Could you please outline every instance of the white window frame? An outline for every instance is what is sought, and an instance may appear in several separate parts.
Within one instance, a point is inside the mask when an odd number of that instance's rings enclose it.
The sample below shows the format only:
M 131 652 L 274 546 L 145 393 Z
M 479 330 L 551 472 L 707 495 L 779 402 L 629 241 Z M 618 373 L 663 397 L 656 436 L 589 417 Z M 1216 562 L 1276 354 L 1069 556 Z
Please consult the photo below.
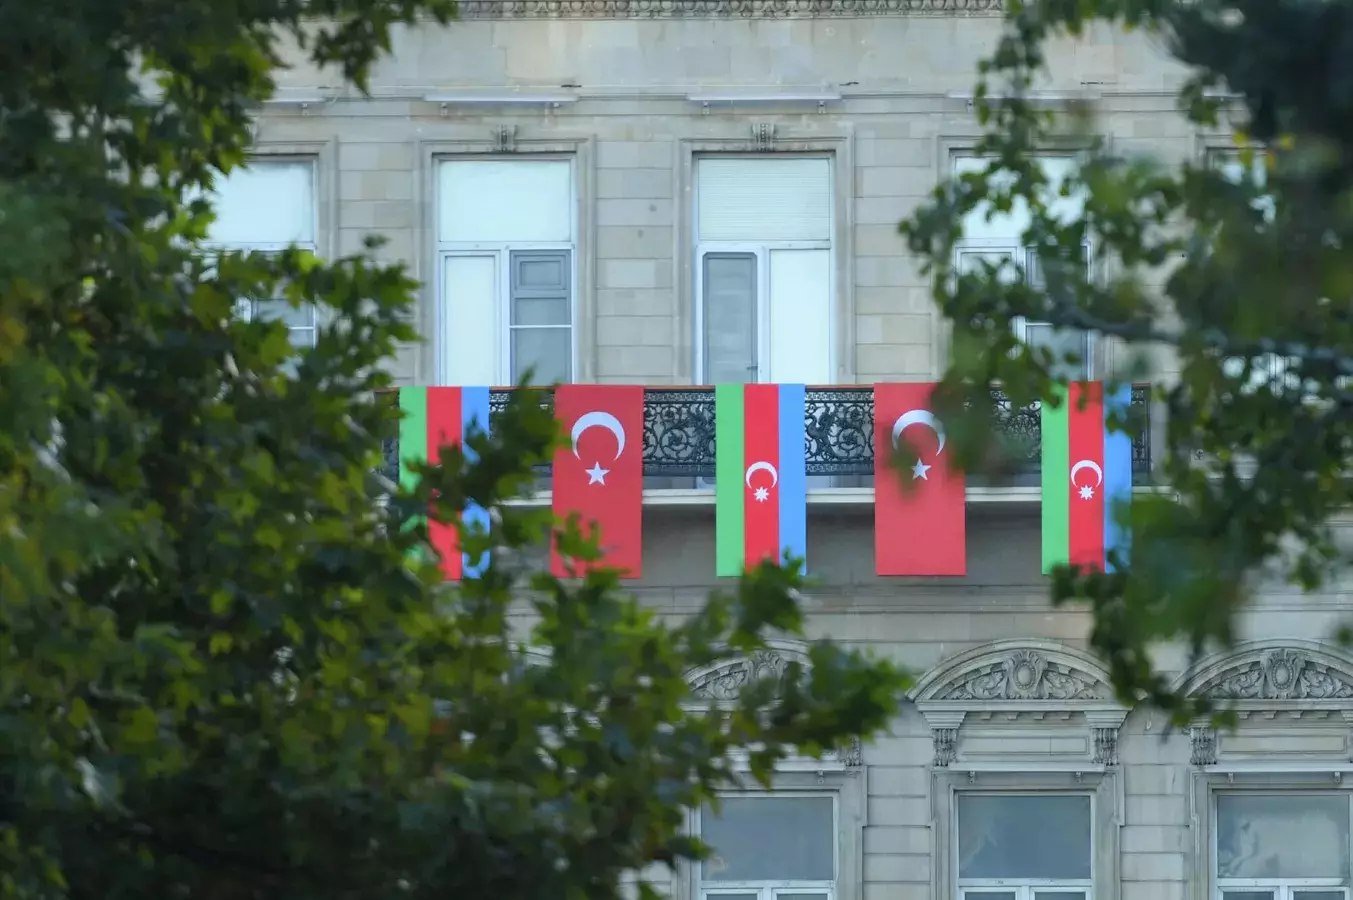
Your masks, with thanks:
M 837 214 L 834 196 L 837 160 L 834 152 L 780 153 L 773 154 L 753 153 L 699 152 L 693 158 L 694 187 L 691 205 L 692 238 L 694 249 L 693 293 L 694 297 L 694 340 L 695 370 L 698 383 L 708 383 L 705 354 L 705 336 L 704 259 L 707 254 L 753 254 L 756 259 L 756 342 L 755 377 L 747 379 L 749 383 L 767 383 L 770 378 L 771 343 L 770 336 L 770 253 L 779 250 L 826 250 L 829 254 L 829 277 L 827 281 L 829 371 L 836 372 L 835 329 L 837 249 L 832 237 L 835 233 Z M 700 193 L 699 165 L 703 159 L 750 158 L 756 159 L 799 158 L 824 159 L 828 160 L 827 187 L 832 201 L 829 205 L 828 238 L 820 241 L 729 241 L 701 240 L 699 203 Z
M 1219 796 L 1226 795 L 1254 796 L 1259 795 L 1295 797 L 1316 795 L 1329 796 L 1343 795 L 1349 809 L 1350 860 L 1353 860 L 1353 790 L 1327 789 L 1240 788 L 1232 790 L 1214 790 L 1210 792 L 1209 804 L 1210 834 L 1210 880 L 1214 900 L 1225 900 L 1225 891 L 1268 890 L 1273 891 L 1273 900 L 1295 900 L 1294 892 L 1303 890 L 1342 891 L 1344 898 L 1348 900 L 1350 889 L 1353 884 L 1353 872 L 1346 873 L 1344 878 L 1240 879 L 1223 879 L 1218 875 L 1219 858 Z
M 826 900 L 838 900 L 842 872 L 841 807 L 842 799 L 838 789 L 823 790 L 788 790 L 723 792 L 720 798 L 783 799 L 802 797 L 819 798 L 826 796 L 832 800 L 832 852 L 833 878 L 829 881 L 768 880 L 764 881 L 707 881 L 702 878 L 703 863 L 697 862 L 692 864 L 693 897 L 697 900 L 706 900 L 712 894 L 755 894 L 758 900 L 774 900 L 781 893 L 821 893 L 826 895 Z M 691 812 L 692 830 L 697 837 L 702 835 L 701 820 L 702 810 L 696 809 Z
M 247 158 L 245 165 L 265 165 L 303 163 L 309 165 L 311 180 L 311 241 L 290 244 L 277 242 L 218 242 L 204 241 L 203 246 L 212 255 L 220 252 L 241 251 L 277 254 L 291 246 L 308 251 L 318 256 L 320 188 L 319 171 L 320 160 L 316 154 L 276 154 L 257 154 Z M 311 325 L 298 327 L 286 325 L 288 332 L 310 331 L 310 342 L 305 346 L 312 348 L 316 345 L 322 322 L 319 308 L 315 304 L 306 302 L 301 307 L 309 307 Z M 239 298 L 235 305 L 235 314 L 241 321 L 255 321 L 258 302 L 286 302 L 278 298 Z
M 977 254 L 988 255 L 1003 253 L 1008 256 L 1014 268 L 1023 278 L 1027 272 L 1033 248 L 1020 243 L 1021 234 L 1012 234 L 1004 237 L 961 238 L 954 251 L 954 267 L 956 272 L 962 272 L 961 261 L 964 254 Z M 1093 380 L 1096 375 L 1098 333 L 1085 329 L 1085 358 L 1083 362 L 1085 380 Z M 1011 327 L 1016 337 L 1022 344 L 1026 344 L 1029 326 L 1049 326 L 1051 323 L 1016 316 L 1011 319 Z M 951 152 L 949 178 L 957 177 L 958 160 L 978 158 L 974 154 L 956 149 Z M 1087 277 L 1094 278 L 1094 244 L 1088 239 L 1082 246 L 1087 258 Z M 1039 158 L 1067 158 L 1073 154 L 1053 152 L 1039 155 Z
M 972 789 L 954 791 L 951 833 L 951 843 L 957 900 L 986 893 L 1014 893 L 1016 900 L 1034 900 L 1034 892 L 1064 892 L 1083 900 L 1094 900 L 1094 883 L 1096 872 L 1095 847 L 1096 797 L 1093 791 L 1079 790 L 1026 790 L 996 789 L 988 790 Z M 1074 796 L 1087 798 L 1090 804 L 1089 815 L 1091 830 L 1087 837 L 1090 868 L 1090 878 L 1080 880 L 1038 879 L 975 879 L 963 878 L 960 873 L 959 846 L 959 797 L 972 795 L 991 796 Z
M 512 331 L 516 328 L 556 328 L 560 326 L 511 326 L 511 253 L 516 252 L 568 251 L 570 268 L 569 337 L 569 359 L 570 381 L 576 381 L 579 376 L 579 297 L 578 284 L 579 260 L 578 237 L 581 225 L 578 210 L 579 181 L 576 154 L 552 154 L 497 156 L 438 155 L 433 158 L 434 170 L 444 163 L 483 160 L 507 162 L 566 161 L 570 164 L 569 220 L 573 239 L 565 242 L 481 242 L 443 241 L 437 233 L 437 217 L 433 217 L 433 239 L 436 249 L 436 325 L 440 350 L 436 355 L 435 376 L 438 384 L 447 384 L 450 378 L 446 347 L 450 345 L 450 329 L 454 327 L 448 310 L 449 299 L 446 294 L 446 260 L 455 257 L 496 256 L 495 279 L 495 347 L 494 380 L 497 385 L 512 386 Z M 441 198 L 439 193 L 435 201 L 440 204 Z

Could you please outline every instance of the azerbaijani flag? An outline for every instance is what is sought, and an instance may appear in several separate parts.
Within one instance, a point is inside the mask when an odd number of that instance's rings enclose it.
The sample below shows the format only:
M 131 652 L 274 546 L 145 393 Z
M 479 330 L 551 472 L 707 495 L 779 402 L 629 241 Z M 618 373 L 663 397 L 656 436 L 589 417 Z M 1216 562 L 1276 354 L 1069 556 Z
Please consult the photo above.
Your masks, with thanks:
M 1102 382 L 1072 382 L 1057 409 L 1044 402 L 1041 413 L 1042 477 L 1042 567 L 1045 574 L 1058 565 L 1068 564 L 1104 571 L 1109 550 L 1126 551 L 1130 537 L 1119 521 L 1123 505 L 1130 502 L 1132 489 L 1132 453 L 1130 436 L 1122 431 L 1110 432 L 1107 423 L 1113 413 L 1122 420 L 1130 402 L 1131 389 L 1127 384 L 1106 397 Z
M 399 389 L 399 401 L 403 415 L 400 428 L 400 484 L 407 488 L 415 486 L 419 477 L 412 470 L 412 464 L 419 464 L 439 458 L 441 445 L 461 444 L 472 425 L 487 434 L 489 427 L 489 389 L 485 387 L 404 387 Z M 429 521 L 429 541 L 439 557 L 442 570 L 446 578 L 452 580 L 478 575 L 488 563 L 487 553 L 476 563 L 459 550 L 458 531 L 453 525 Z M 489 516 L 483 508 L 470 503 L 462 513 L 462 525 L 477 525 L 486 531 L 489 526 Z M 473 462 L 474 452 L 465 447 L 466 456 Z
M 779 563 L 786 550 L 800 560 L 806 557 L 805 390 L 802 384 L 728 384 L 715 387 L 716 465 L 716 573 L 721 576 L 736 576 L 767 558 Z

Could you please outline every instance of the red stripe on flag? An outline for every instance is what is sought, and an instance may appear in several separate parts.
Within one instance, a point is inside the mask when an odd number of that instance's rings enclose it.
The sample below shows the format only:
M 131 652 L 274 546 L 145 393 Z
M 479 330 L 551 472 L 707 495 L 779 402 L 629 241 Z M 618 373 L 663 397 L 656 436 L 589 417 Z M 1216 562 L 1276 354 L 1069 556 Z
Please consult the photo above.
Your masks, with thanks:
M 743 477 L 745 566 L 750 569 L 766 558 L 778 563 L 781 555 L 779 536 L 779 466 L 779 386 L 772 384 L 745 385 L 744 404 L 744 454 Z
M 597 534 L 602 556 L 595 564 L 586 565 L 562 558 L 554 545 L 551 551 L 551 571 L 558 577 L 581 574 L 593 566 L 616 569 L 626 578 L 642 577 L 643 402 L 644 390 L 641 386 L 596 385 L 562 385 L 555 391 L 554 410 L 569 442 L 555 453 L 552 478 L 553 512 L 562 519 L 577 513 L 584 534 Z
M 952 452 L 947 444 L 940 450 L 939 436 L 943 431 L 943 422 L 931 418 L 934 383 L 881 383 L 874 386 L 875 420 L 875 546 L 876 574 L 888 576 L 959 575 L 966 574 L 966 483 L 964 473 L 951 469 L 948 463 Z M 898 448 L 909 443 L 912 455 L 918 456 L 918 468 L 900 469 L 894 461 L 893 431 L 898 428 Z
M 1101 382 L 1074 382 L 1070 386 L 1068 398 L 1069 484 L 1068 500 L 1069 508 L 1068 550 L 1070 565 L 1102 570 L 1104 565 L 1104 503 L 1103 499 L 1104 429 L 1102 386 Z
M 427 428 L 427 456 L 430 463 L 436 464 L 439 460 L 442 446 L 450 444 L 460 444 L 462 440 L 462 401 L 460 387 L 428 387 L 427 392 L 426 424 Z M 440 523 L 429 519 L 428 527 L 430 544 L 439 555 L 441 568 L 445 578 L 451 580 L 461 580 L 463 557 L 459 547 L 457 528 L 452 524 Z

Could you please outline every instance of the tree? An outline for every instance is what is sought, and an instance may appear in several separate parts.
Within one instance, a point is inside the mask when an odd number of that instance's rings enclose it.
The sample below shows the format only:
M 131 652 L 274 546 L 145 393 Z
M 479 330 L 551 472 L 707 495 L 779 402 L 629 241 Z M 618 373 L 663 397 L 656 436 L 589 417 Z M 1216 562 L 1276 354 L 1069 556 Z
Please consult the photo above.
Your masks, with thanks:
M 1126 701 L 1145 696 L 1185 720 L 1208 709 L 1174 695 L 1150 661 L 1153 646 L 1179 639 L 1196 655 L 1234 640 L 1236 616 L 1259 577 L 1281 577 L 1313 590 L 1349 563 L 1328 523 L 1353 500 L 1347 473 L 1353 453 L 1353 204 L 1353 103 L 1348 94 L 1353 5 L 1295 0 L 1089 0 L 1010 3 L 999 46 L 981 65 L 976 107 L 986 132 L 977 151 L 991 157 L 988 168 L 943 185 L 901 229 L 932 275 L 934 297 L 954 325 L 954 355 L 944 383 L 955 414 L 997 378 L 1016 402 L 1049 401 L 1057 394 L 1056 358 L 1018 343 L 1008 323 L 1017 316 L 1107 336 L 1137 355 L 1113 377 L 1143 376 L 1148 358 L 1173 359 L 1179 376 L 1153 393 L 1167 421 L 1153 496 L 1135 498 L 1131 512 L 1132 550 L 1116 575 L 1061 569 L 1054 579 L 1054 601 L 1086 600 L 1094 610 L 1093 646 L 1109 660 L 1116 688 Z M 1136 30 L 1155 40 L 1187 74 L 1178 95 L 1181 111 L 1200 128 L 1234 128 L 1237 166 L 1190 163 L 1174 168 L 1152 159 L 1119 157 L 1093 135 L 1093 110 L 1081 106 L 1055 111 L 1037 102 L 1048 41 L 1079 35 L 1096 20 Z M 963 216 L 983 206 L 1004 211 L 1026 203 L 1031 218 L 1024 242 L 1041 261 L 1042 283 L 1032 283 L 1011 263 L 960 274 L 954 255 Z M 1040 150 L 1078 134 L 1080 166 L 1058 187 L 1036 162 Z M 1001 456 L 990 435 L 969 421 L 963 461 L 978 469 Z M 1068 217 L 1051 202 L 1072 193 L 1084 198 L 1083 214 Z M 1082 246 L 1094 247 L 1096 277 L 1087 279 Z
M 412 333 L 406 323 L 412 285 L 403 271 L 359 256 L 326 263 L 296 249 L 276 255 L 201 253 L 214 177 L 243 162 L 252 108 L 271 93 L 283 38 L 359 85 L 396 24 L 454 12 L 451 0 L 155 0 L 134 4 L 74 0 L 0 5 L 0 405 L 0 896 L 14 898 L 615 897 L 624 873 L 700 852 L 682 833 L 683 813 L 733 783 L 744 750 L 758 778 L 791 747 L 814 754 L 881 727 L 906 681 L 897 670 L 820 642 L 780 685 L 753 683 L 736 703 L 708 710 L 687 708 L 684 671 L 801 630 L 794 575 L 766 565 L 682 624 L 663 624 L 602 573 L 565 583 L 523 567 L 521 550 L 544 539 L 549 517 L 508 507 L 557 439 L 551 417 L 523 395 L 471 443 L 478 462 L 448 450 L 415 489 L 400 493 L 373 474 L 397 417 L 382 365 Z M 466 550 L 496 549 L 488 572 L 459 586 L 441 584 L 426 549 L 425 511 L 447 522 L 470 500 L 496 512 L 489 533 L 466 533 Z M 239 296 L 322 303 L 333 315 L 314 348 L 295 358 L 279 323 L 237 321 L 231 310 Z M 536 614 L 529 634 L 513 630 L 507 612 L 515 602 Z M 586 551 L 572 529 L 564 549 Z

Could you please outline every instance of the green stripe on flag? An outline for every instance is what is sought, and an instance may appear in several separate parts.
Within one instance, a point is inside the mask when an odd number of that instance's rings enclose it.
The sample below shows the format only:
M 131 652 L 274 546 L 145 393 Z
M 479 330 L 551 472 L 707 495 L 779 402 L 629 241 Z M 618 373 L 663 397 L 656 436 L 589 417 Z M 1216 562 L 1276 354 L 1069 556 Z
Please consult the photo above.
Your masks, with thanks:
M 739 384 L 725 384 L 715 386 L 716 492 L 716 574 L 722 576 L 737 576 L 743 573 L 745 559 L 744 504 L 743 480 L 744 474 L 744 386 Z
M 1046 574 L 1055 566 L 1069 563 L 1069 427 L 1067 390 L 1063 385 L 1055 388 L 1061 404 L 1054 410 L 1046 401 L 1041 408 L 1042 571 Z
M 399 429 L 399 479 L 401 487 L 410 489 L 417 485 L 419 478 L 410 468 L 410 464 L 425 462 L 427 457 L 427 389 L 423 387 L 400 387 L 399 392 L 399 403 L 401 411 L 401 419 Z

